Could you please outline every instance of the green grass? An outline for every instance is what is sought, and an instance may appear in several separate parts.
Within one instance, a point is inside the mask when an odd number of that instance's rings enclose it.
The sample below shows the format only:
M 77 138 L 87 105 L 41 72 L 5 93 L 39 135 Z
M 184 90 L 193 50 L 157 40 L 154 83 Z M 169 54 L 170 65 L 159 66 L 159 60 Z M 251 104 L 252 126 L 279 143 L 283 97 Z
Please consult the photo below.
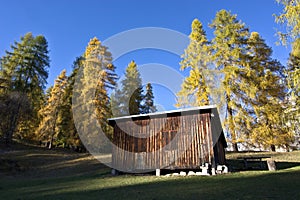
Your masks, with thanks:
M 200 176 L 182 177 L 165 177 L 126 175 L 116 176 L 111 176 L 109 169 L 99 164 L 89 156 L 85 154 L 77 154 L 62 150 L 56 151 L 50 151 L 37 148 L 24 151 L 20 150 L 4 154 L 0 154 L 2 160 L 15 159 L 19 166 L 26 165 L 24 169 L 19 170 L 5 169 L 2 167 L 0 178 L 0 199 L 106 199 L 110 200 L 119 199 L 165 199 L 247 199 L 300 199 L 300 152 L 280 153 L 274 153 L 271 155 L 277 159 L 282 169 L 274 172 L 264 171 L 243 171 L 222 175 L 207 177 Z M 228 159 L 233 160 L 242 154 L 228 154 Z M 282 165 L 282 163 L 290 163 L 290 165 Z M 31 162 L 35 164 L 32 166 L 28 165 Z
M 265 156 L 270 157 L 274 160 L 276 161 L 276 165 L 277 169 L 281 170 L 282 169 L 286 169 L 294 167 L 300 165 L 300 151 L 295 151 L 291 152 L 287 152 L 289 153 L 283 152 L 239 152 L 237 153 L 229 152 L 226 154 L 227 162 L 228 162 L 230 166 L 232 171 L 236 171 L 247 170 L 244 166 L 244 163 L 242 159 L 238 159 L 239 157 L 260 156 Z M 258 162 L 250 162 L 252 163 L 248 163 L 250 168 L 252 168 L 256 169 L 260 168 L 260 163 Z M 266 159 L 263 159 L 264 163 L 264 168 L 267 169 Z
M 1 180 L 0 198 L 3 199 L 280 199 L 284 198 L 291 199 L 300 199 L 299 189 L 300 185 L 299 179 L 300 175 L 300 167 L 294 168 L 274 173 L 266 172 L 249 172 L 237 173 L 212 177 L 177 177 L 127 176 L 129 175 L 113 177 L 101 174 L 62 178 L 54 178 L 27 180 Z

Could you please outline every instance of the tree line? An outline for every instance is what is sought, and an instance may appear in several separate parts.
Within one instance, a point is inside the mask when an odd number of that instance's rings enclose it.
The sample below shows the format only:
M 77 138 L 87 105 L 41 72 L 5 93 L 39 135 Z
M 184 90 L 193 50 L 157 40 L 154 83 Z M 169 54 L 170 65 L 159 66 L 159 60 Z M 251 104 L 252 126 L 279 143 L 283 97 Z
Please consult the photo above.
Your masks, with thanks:
M 300 20 L 299 15 L 300 5 L 299 1 L 277 0 L 285 6 L 283 12 L 276 17 L 276 21 L 284 25 L 287 31 L 278 33 L 283 43 L 293 47 L 286 67 L 272 56 L 272 50 L 258 32 L 250 32 L 248 27 L 233 14 L 225 10 L 219 11 L 209 26 L 214 34 L 214 38 L 208 38 L 201 22 L 196 18 L 191 24 L 190 43 L 185 50 L 180 63 L 180 70 L 189 70 L 189 76 L 183 81 L 181 89 L 178 93 L 176 106 L 180 107 L 193 106 L 201 106 L 216 103 L 225 115 L 224 127 L 230 141 L 233 145 L 234 150 L 238 150 L 238 142 L 271 149 L 282 146 L 288 148 L 290 143 L 294 141 L 295 135 L 299 134 L 299 85 L 300 41 L 299 37 L 300 29 Z M 86 106 L 93 105 L 100 126 L 111 137 L 111 128 L 107 123 L 107 118 L 121 116 L 155 112 L 153 88 L 151 84 L 142 85 L 142 80 L 138 70 L 137 64 L 133 61 L 129 63 L 126 69 L 124 79 L 120 80 L 115 72 L 116 68 L 112 62 L 112 55 L 99 39 L 93 37 L 88 44 L 84 53 L 74 60 L 70 76 L 63 70 L 53 84 L 45 92 L 50 64 L 48 45 L 46 38 L 41 35 L 35 36 L 28 32 L 19 42 L 15 42 L 0 60 L 0 137 L 3 142 L 10 144 L 14 138 L 24 141 L 34 141 L 50 148 L 58 146 L 79 150 L 85 150 L 74 123 L 73 109 L 80 109 L 72 105 L 72 97 L 76 96 L 80 102 L 85 102 Z M 83 129 L 90 130 L 87 113 L 82 113 L 81 119 L 84 123 Z M 73 90 L 77 78 L 82 85 L 83 91 Z
M 299 81 L 300 41 L 299 37 L 300 31 L 300 19 L 299 15 L 300 7 L 299 1 L 281 1 L 286 7 L 283 13 L 275 18 L 281 22 L 287 21 L 287 26 L 294 26 L 289 33 L 279 33 L 285 43 L 290 36 L 292 48 L 287 66 L 282 65 L 278 60 L 272 58 L 272 50 L 258 32 L 251 32 L 247 26 L 233 14 L 225 10 L 219 11 L 209 26 L 213 31 L 215 38 L 208 40 L 202 24 L 197 18 L 192 22 L 190 38 L 190 43 L 182 57 L 181 70 L 189 69 L 190 75 L 184 81 L 178 94 L 178 101 L 176 106 L 201 106 L 216 103 L 225 114 L 224 127 L 234 150 L 238 152 L 238 143 L 242 143 L 256 147 L 269 148 L 274 152 L 276 146 L 287 148 L 295 139 L 295 135 L 299 134 Z
M 149 83 L 144 87 L 136 64 L 133 60 L 126 69 L 125 78 L 121 83 L 121 87 L 116 90 L 123 97 L 119 99 L 112 95 L 110 98 L 108 90 L 116 88 L 118 77 L 115 72 L 115 67 L 112 63 L 112 56 L 105 46 L 96 38 L 91 39 L 86 48 L 86 51 L 74 61 L 71 74 L 68 77 L 64 69 L 56 79 L 54 85 L 50 87 L 44 92 L 49 66 L 48 45 L 44 36 L 34 36 L 29 32 L 23 37 L 21 37 L 21 41 L 14 44 L 11 52 L 6 51 L 6 55 L 1 58 L 1 90 L 0 97 L 1 117 L 0 132 L 2 140 L 7 144 L 11 143 L 13 138 L 31 142 L 34 141 L 50 148 L 57 146 L 72 148 L 78 150 L 84 150 L 83 146 L 75 126 L 73 117 L 72 102 L 73 92 L 79 93 L 79 98 L 88 104 L 91 103 L 95 106 L 97 114 L 97 119 L 103 128 L 108 129 L 107 119 L 113 116 L 121 116 L 131 114 L 135 114 L 155 112 L 154 98 L 151 84 Z M 83 72 L 83 77 L 80 77 L 80 81 L 84 86 L 82 91 L 78 91 L 74 90 L 74 86 L 78 72 L 81 68 Z M 90 78 L 97 78 L 96 84 L 91 84 Z M 130 102 L 123 102 L 126 95 L 130 97 Z M 80 116 L 84 121 L 86 116 Z M 110 110 L 116 109 L 115 114 Z M 146 93 L 142 90 L 146 87 Z

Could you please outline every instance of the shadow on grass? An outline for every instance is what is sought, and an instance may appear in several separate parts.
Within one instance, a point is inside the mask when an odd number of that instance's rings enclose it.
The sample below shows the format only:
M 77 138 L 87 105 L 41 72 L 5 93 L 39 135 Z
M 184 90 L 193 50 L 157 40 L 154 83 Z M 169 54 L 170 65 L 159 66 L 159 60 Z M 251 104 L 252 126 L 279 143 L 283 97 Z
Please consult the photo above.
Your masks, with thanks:
M 262 161 L 262 169 L 261 166 L 261 162 L 257 161 L 253 161 L 249 162 L 248 160 L 248 167 L 246 168 L 243 160 L 241 159 L 227 159 L 227 166 L 228 166 L 230 171 L 233 172 L 246 171 L 253 170 L 257 170 L 259 171 L 264 170 L 268 170 L 267 161 Z M 280 170 L 292 168 L 298 166 L 300 166 L 300 162 L 287 162 L 275 161 L 277 171 L 278 170 Z
M 293 161 L 289 162 L 277 162 L 277 168 L 282 170 L 271 172 L 264 170 L 243 171 L 244 161 L 236 159 L 232 156 L 228 161 L 229 166 L 240 172 L 208 177 L 201 177 L 197 176 L 187 177 L 166 177 L 144 176 L 125 175 L 112 177 L 109 173 L 109 169 L 93 160 L 86 160 L 84 155 L 64 153 L 53 154 L 47 151 L 36 149 L 38 151 L 22 152 L 18 151 L 12 154 L 7 154 L 6 159 L 16 159 L 18 163 L 31 166 L 27 171 L 34 171 L 28 175 L 17 176 L 7 179 L 0 176 L 0 199 L 93 199 L 110 199 L 108 200 L 120 199 L 124 200 L 129 199 L 162 199 L 166 200 L 171 199 L 265 199 L 300 199 L 300 193 L 298 192 L 300 187 L 300 168 L 296 158 L 293 157 Z M 32 167 L 33 165 L 42 167 Z
M 33 146 L 28 146 L 16 143 L 10 147 L 12 148 L 0 153 L 0 178 L 6 177 L 7 178 L 27 179 L 42 178 L 56 178 L 70 176 L 78 176 L 86 174 L 93 172 L 98 172 L 99 170 L 106 169 L 107 171 L 107 167 L 102 164 L 97 160 L 92 157 L 86 153 L 78 153 L 71 150 L 65 149 L 53 149 L 51 150 L 44 148 Z
M 120 199 L 124 200 L 129 199 L 162 199 L 166 200 L 171 199 L 257 199 L 299 199 L 300 195 L 299 191 L 300 183 L 299 179 L 300 175 L 300 167 L 274 172 L 246 172 L 236 173 L 211 177 L 201 177 L 197 176 L 189 177 L 155 177 L 153 176 L 147 177 L 127 175 L 112 177 L 107 175 L 75 177 L 66 179 L 38 180 L 31 182 L 13 185 L 13 183 L 1 186 L 0 194 L 1 200 L 9 197 L 8 199 L 98 199 Z
M 279 170 L 291 168 L 298 166 L 300 166 L 300 163 L 294 162 L 276 162 L 276 168 Z

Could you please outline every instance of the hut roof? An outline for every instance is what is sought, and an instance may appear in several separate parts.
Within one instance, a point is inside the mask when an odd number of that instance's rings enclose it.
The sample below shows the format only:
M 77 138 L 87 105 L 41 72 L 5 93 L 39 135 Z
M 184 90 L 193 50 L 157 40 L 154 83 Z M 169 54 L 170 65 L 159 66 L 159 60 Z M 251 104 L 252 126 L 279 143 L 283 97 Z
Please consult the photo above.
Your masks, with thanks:
M 201 106 L 197 107 L 185 108 L 173 110 L 158 112 L 145 114 L 131 115 L 119 117 L 112 118 L 108 119 L 111 123 L 111 121 L 116 121 L 129 119 L 150 118 L 155 118 L 168 116 L 177 115 L 184 115 L 194 113 L 198 113 L 204 110 L 215 109 L 218 107 L 215 105 L 209 105 L 207 106 Z

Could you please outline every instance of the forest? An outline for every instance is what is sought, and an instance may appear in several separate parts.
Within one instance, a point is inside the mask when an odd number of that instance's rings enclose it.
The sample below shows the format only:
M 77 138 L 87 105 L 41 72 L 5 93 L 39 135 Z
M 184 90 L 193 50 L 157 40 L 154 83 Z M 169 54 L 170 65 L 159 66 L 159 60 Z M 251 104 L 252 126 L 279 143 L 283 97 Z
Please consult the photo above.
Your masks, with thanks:
M 211 105 L 214 97 L 218 97 L 217 105 L 226 117 L 223 126 L 229 143 L 231 143 L 234 151 L 238 151 L 238 144 L 243 144 L 252 148 L 261 148 L 274 151 L 278 148 L 283 148 L 288 151 L 294 148 L 293 144 L 299 142 L 300 134 L 300 87 L 300 5 L 299 1 L 278 0 L 284 7 L 282 14 L 274 13 L 274 20 L 285 28 L 283 32 L 277 32 L 279 45 L 291 46 L 288 63 L 280 63 L 277 59 L 272 57 L 272 50 L 258 32 L 252 32 L 248 26 L 239 19 L 237 15 L 225 10 L 218 11 L 209 26 L 209 31 L 213 31 L 213 38 L 208 38 L 201 21 L 194 19 L 191 24 L 190 41 L 181 57 L 180 70 L 186 70 L 190 73 L 184 80 L 178 93 L 176 108 Z M 77 104 L 72 103 L 74 96 L 86 106 L 93 105 L 98 122 L 109 138 L 112 137 L 112 128 L 108 125 L 107 118 L 130 115 L 152 113 L 157 111 L 152 83 L 143 84 L 138 69 L 138 65 L 133 58 L 126 68 L 124 79 L 118 82 L 119 77 L 116 73 L 116 68 L 125 66 L 115 66 L 112 61 L 113 57 L 108 47 L 104 46 L 98 38 L 91 38 L 83 53 L 75 59 L 69 76 L 64 69 L 57 77 L 53 86 L 46 88 L 50 62 L 48 42 L 45 36 L 26 33 L 19 41 L 15 41 L 0 59 L 0 142 L 10 146 L 14 140 L 26 143 L 41 145 L 47 148 L 61 147 L 68 148 L 78 151 L 86 151 L 75 126 L 73 113 L 75 109 L 79 109 Z M 86 126 L 82 128 L 89 129 L 88 113 L 83 113 L 81 119 Z M 81 91 L 74 89 L 78 80 L 82 87 Z M 91 83 L 91 79 L 96 81 Z

